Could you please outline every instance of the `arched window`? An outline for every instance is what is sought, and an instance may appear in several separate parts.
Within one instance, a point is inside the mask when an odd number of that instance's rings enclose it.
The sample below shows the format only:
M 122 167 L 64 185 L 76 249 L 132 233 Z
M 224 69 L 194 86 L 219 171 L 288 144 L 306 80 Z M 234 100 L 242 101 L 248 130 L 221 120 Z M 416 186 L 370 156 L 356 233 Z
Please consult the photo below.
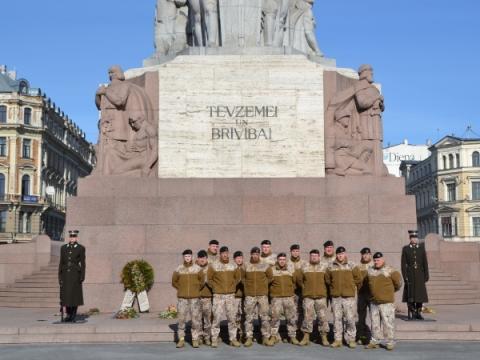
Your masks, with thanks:
M 472 166 L 477 167 L 479 167 L 480 165 L 480 153 L 476 151 L 472 153 Z
M 6 123 L 7 121 L 7 107 L 3 105 L 1 105 L 0 108 L 0 123 Z
M 460 155 L 458 154 L 455 155 L 456 159 L 456 167 L 459 168 L 460 168 Z
M 31 124 L 31 120 L 32 110 L 31 108 L 25 108 L 24 111 L 24 123 L 25 125 L 29 125 Z
M 443 168 L 444 170 L 447 169 L 447 161 L 446 156 L 441 157 L 443 158 Z
M 30 176 L 28 175 L 23 175 L 22 180 L 22 195 L 30 195 Z
M 449 154 L 449 167 L 450 169 L 454 168 L 454 158 L 452 154 Z
M 5 190 L 5 175 L 2 173 L 0 173 L 0 200 L 4 200 Z

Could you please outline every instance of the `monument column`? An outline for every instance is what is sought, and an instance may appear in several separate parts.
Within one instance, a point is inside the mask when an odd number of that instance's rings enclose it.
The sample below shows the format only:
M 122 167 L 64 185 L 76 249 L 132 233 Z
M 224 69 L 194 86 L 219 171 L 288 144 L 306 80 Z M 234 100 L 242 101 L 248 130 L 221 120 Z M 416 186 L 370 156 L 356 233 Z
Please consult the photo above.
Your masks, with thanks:
M 261 16 L 262 0 L 219 0 L 221 32 L 221 46 L 226 47 L 256 47 L 261 46 L 260 40 L 261 26 Z

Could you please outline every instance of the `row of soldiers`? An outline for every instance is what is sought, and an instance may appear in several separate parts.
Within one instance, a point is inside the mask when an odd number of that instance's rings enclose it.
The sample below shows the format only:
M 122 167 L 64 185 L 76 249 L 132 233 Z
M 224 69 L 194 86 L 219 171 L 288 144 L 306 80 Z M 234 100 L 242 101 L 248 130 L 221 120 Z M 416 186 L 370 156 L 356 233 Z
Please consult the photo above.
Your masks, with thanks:
M 357 264 L 347 259 L 346 249 L 340 245 L 335 251 L 333 241 L 325 241 L 323 256 L 317 248 L 310 251 L 308 261 L 300 259 L 300 245 L 291 245 L 289 258 L 286 253 L 273 254 L 270 240 L 264 240 L 260 247 L 252 247 L 249 261 L 244 261 L 242 252 L 236 251 L 231 262 L 228 246 L 219 247 L 218 241 L 212 239 L 207 250 L 198 251 L 195 263 L 192 251 L 188 249 L 183 252 L 183 263 L 173 272 L 172 285 L 177 290 L 178 304 L 178 349 L 185 346 L 185 327 L 187 319 L 191 319 L 192 346 L 196 348 L 203 344 L 217 348 L 220 331 L 220 320 L 227 318 L 230 345 L 237 347 L 242 346 L 237 336 L 243 321 L 244 347 L 250 347 L 253 343 L 253 323 L 259 318 L 263 345 L 273 346 L 281 340 L 279 330 L 281 316 L 286 319 L 289 343 L 305 346 L 309 344 L 315 320 L 317 319 L 321 345 L 337 348 L 342 346 L 344 340 L 351 349 L 356 347 L 357 328 L 355 324 L 358 306 L 359 333 L 365 334 L 367 307 L 370 307 L 372 336 L 366 348 L 378 348 L 382 338 L 381 321 L 385 333 L 387 350 L 392 350 L 394 346 L 394 324 L 395 316 L 394 293 L 402 287 L 402 278 L 399 272 L 386 264 L 382 252 L 376 252 L 373 257 L 369 248 L 361 249 L 361 262 Z M 334 341 L 330 344 L 327 337 L 329 326 L 327 317 L 329 304 L 333 313 Z M 297 339 L 298 322 L 300 323 L 301 341 Z

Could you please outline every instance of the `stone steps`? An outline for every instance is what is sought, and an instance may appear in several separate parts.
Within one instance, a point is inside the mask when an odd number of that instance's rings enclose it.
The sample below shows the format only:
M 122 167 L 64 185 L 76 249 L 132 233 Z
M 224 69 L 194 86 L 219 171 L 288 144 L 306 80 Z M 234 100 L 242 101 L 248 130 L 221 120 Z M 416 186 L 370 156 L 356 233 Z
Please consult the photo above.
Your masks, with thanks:
M 49 308 L 59 308 L 59 298 L 56 299 L 57 303 L 56 304 L 52 302 L 43 303 L 28 299 L 24 298 L 22 299 L 24 300 L 16 302 L 0 299 L 0 305 L 1 307 L 12 308 L 29 308 L 33 309 L 40 308 L 38 309 Z

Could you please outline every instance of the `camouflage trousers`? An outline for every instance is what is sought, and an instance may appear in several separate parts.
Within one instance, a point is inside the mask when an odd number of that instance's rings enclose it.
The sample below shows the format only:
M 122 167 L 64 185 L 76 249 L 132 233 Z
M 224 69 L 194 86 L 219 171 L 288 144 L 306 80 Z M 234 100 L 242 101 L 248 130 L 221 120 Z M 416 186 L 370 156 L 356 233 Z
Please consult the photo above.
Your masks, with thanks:
M 341 341 L 343 333 L 345 333 L 344 337 L 346 342 L 355 341 L 356 335 L 356 328 L 355 324 L 356 312 L 356 301 L 355 297 L 332 297 L 332 307 L 334 323 L 334 335 L 335 341 Z M 345 332 L 344 327 L 343 320 L 345 320 Z
M 304 318 L 301 330 L 306 333 L 313 333 L 313 324 L 316 318 L 318 321 L 318 329 L 321 334 L 328 334 L 329 330 L 329 326 L 327 316 L 327 299 L 325 298 L 311 299 L 313 298 L 303 298 L 303 310 Z
M 236 340 L 237 331 L 236 322 L 237 315 L 238 309 L 238 305 L 235 300 L 235 294 L 214 294 L 213 299 L 213 304 L 212 308 L 213 316 L 212 328 L 211 332 L 212 340 L 217 340 L 220 333 L 220 323 L 223 318 L 227 318 L 228 324 L 229 340 L 232 341 Z
M 211 335 L 212 317 L 212 298 L 202 298 L 201 297 L 200 302 L 201 313 L 203 321 L 203 336 L 208 339 Z
M 271 299 L 271 336 L 278 336 L 279 329 L 280 325 L 280 319 L 282 315 L 285 317 L 287 324 L 288 335 L 291 339 L 296 336 L 297 322 L 297 307 L 294 296 L 289 297 L 280 297 Z
M 267 296 L 246 296 L 244 305 L 245 317 L 245 333 L 247 338 L 253 338 L 253 323 L 256 318 L 260 317 L 261 325 L 261 332 L 263 339 L 269 338 L 271 334 L 270 317 L 269 315 L 270 309 L 268 298 Z M 256 309 L 258 305 L 258 313 Z
M 185 338 L 185 330 L 186 324 L 189 318 L 191 319 L 191 332 L 193 340 L 198 340 L 201 333 L 202 316 L 200 306 L 200 299 L 198 298 L 190 299 L 178 298 L 177 307 L 178 329 L 178 338 Z
M 387 344 L 395 344 L 394 336 L 395 338 L 395 305 L 392 303 L 380 304 L 376 304 L 372 303 L 371 306 L 372 328 L 372 336 L 371 343 L 378 343 L 383 337 L 381 325 L 383 325 L 383 332 L 386 338 Z
M 367 310 L 370 309 L 370 300 L 369 302 L 370 294 L 358 293 L 357 304 L 358 321 L 357 330 L 357 336 L 368 336 L 369 329 L 366 322 L 367 316 Z

